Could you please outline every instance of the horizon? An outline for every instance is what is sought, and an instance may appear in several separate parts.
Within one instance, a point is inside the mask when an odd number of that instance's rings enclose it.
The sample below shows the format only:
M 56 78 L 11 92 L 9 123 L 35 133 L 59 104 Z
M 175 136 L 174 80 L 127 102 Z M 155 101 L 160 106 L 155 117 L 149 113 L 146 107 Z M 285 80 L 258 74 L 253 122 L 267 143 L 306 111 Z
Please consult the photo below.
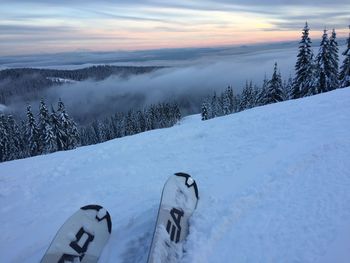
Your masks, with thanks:
M 335 27 L 338 37 L 346 37 L 348 32 L 350 5 L 347 1 L 337 0 L 330 4 L 325 1 L 314 1 L 304 4 L 300 1 L 294 1 L 293 5 L 285 1 L 269 0 L 263 4 L 255 0 L 244 1 L 237 0 L 234 4 L 227 0 L 204 0 L 200 4 L 193 1 L 183 1 L 162 3 L 157 0 L 140 0 L 129 3 L 123 0 L 113 1 L 108 0 L 98 1 L 62 1 L 55 3 L 49 0 L 20 0 L 15 2 L 4 0 L 0 12 L 0 34 L 3 38 L 0 42 L 0 56 L 7 56 L 49 54 L 76 52 L 114 52 L 145 51 L 167 49 L 230 47 L 234 46 L 291 41 L 299 40 L 305 21 L 309 22 L 311 38 L 321 37 L 323 28 L 331 29 Z

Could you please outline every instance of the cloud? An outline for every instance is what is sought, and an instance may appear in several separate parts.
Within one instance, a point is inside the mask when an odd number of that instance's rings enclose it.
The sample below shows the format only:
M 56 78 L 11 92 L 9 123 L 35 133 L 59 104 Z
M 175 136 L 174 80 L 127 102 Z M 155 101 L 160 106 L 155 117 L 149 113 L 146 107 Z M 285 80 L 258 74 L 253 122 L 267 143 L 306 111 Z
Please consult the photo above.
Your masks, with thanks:
M 26 54 L 44 52 L 60 52 L 87 49 L 100 51 L 113 50 L 136 50 L 172 47 L 191 47 L 225 45 L 240 43 L 251 43 L 255 41 L 254 34 L 258 32 L 270 32 L 263 35 L 259 33 L 259 42 L 266 41 L 276 41 L 280 31 L 289 32 L 288 39 L 291 39 L 292 33 L 301 30 L 306 19 L 313 29 L 321 29 L 325 26 L 330 27 L 345 28 L 349 22 L 350 5 L 349 1 L 338 0 L 332 1 L 332 6 L 326 0 L 294 1 L 264 1 L 250 0 L 246 1 L 212 0 L 195 1 L 191 0 L 166 1 L 156 0 L 137 0 L 133 1 L 117 0 L 84 1 L 80 0 L 73 1 L 25 0 L 12 1 L 3 0 L 0 12 L 0 32 L 2 36 L 0 54 Z M 283 40 L 287 39 L 285 34 Z
M 240 92 L 246 81 L 251 80 L 260 86 L 265 74 L 270 77 L 276 60 L 285 79 L 291 74 L 295 61 L 296 48 L 282 45 L 276 47 L 246 47 L 248 51 L 243 53 L 244 47 L 233 50 L 222 50 L 200 58 L 185 66 L 176 66 L 162 69 L 146 75 L 139 75 L 124 79 L 113 77 L 100 82 L 90 81 L 79 82 L 50 89 L 45 95 L 49 103 L 56 104 L 58 97 L 62 98 L 70 112 L 75 116 L 85 119 L 81 116 L 102 116 L 119 111 L 126 111 L 131 108 L 142 108 L 153 103 L 176 100 L 180 101 L 188 109 L 188 113 L 198 112 L 203 97 L 217 91 L 221 91 L 229 85 L 233 86 L 236 92 Z M 226 52 L 227 56 L 222 54 Z
M 93 116 L 99 118 L 111 115 L 119 111 L 126 111 L 132 108 L 142 108 L 150 104 L 170 100 L 179 100 L 189 113 L 199 112 L 203 96 L 210 95 L 215 91 L 220 92 L 230 84 L 238 94 L 244 86 L 246 81 L 251 81 L 260 86 L 265 76 L 271 78 L 274 63 L 277 62 L 284 80 L 293 75 L 296 58 L 298 43 L 296 42 L 246 46 L 231 48 L 162 50 L 155 52 L 129 52 L 123 55 L 109 52 L 103 53 L 81 53 L 71 60 L 75 55 L 74 53 L 38 56 L 42 59 L 33 56 L 16 59 L 25 59 L 30 65 L 35 60 L 43 60 L 47 63 L 60 61 L 64 63 L 71 61 L 100 61 L 117 55 L 121 60 L 128 61 L 127 64 L 156 65 L 169 65 L 170 67 L 158 70 L 149 74 L 133 76 L 126 79 L 114 77 L 98 82 L 90 80 L 51 88 L 40 96 L 44 97 L 48 105 L 56 105 L 59 97 L 63 99 L 70 114 L 80 121 L 85 121 Z M 10 105 L 10 109 L 23 114 L 24 110 L 24 101 L 18 101 Z M 38 108 L 38 101 L 31 102 L 34 109 Z M 318 43 L 314 42 L 314 52 L 317 53 Z M 344 46 L 340 46 L 340 51 L 344 50 Z M 63 68 L 77 67 L 73 65 Z M 191 58 L 185 54 L 192 54 Z M 144 58 L 141 62 L 140 57 Z

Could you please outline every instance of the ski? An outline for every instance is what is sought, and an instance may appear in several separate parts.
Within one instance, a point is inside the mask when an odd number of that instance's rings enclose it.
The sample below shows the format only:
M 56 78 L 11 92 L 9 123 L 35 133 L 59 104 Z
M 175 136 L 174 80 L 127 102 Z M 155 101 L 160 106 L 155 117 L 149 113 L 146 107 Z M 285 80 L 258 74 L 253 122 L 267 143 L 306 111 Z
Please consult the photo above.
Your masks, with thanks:
M 71 262 L 92 263 L 96 263 L 110 235 L 112 227 L 111 217 L 107 211 L 103 207 L 96 205 L 89 205 L 81 208 L 68 219 L 62 226 L 57 233 L 41 261 L 41 263 L 66 263 Z
M 163 188 L 157 219 L 151 246 L 148 257 L 148 263 L 165 263 L 176 262 L 182 252 L 182 242 L 187 237 L 189 230 L 189 219 L 193 213 L 197 205 L 198 199 L 198 190 L 197 185 L 190 175 L 183 173 L 176 173 L 168 179 Z

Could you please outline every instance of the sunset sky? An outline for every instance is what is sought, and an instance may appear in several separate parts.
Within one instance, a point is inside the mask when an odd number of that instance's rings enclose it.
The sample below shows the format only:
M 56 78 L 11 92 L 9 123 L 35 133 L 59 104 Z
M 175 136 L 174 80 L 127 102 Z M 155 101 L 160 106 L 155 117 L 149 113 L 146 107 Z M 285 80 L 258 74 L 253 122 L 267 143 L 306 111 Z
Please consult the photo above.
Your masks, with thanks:
M 277 1 L 239 0 L 235 1 L 223 0 L 176 0 L 131 0 L 101 0 L 97 1 L 85 0 L 62 0 L 58 1 L 44 0 L 0 0 L 0 55 L 8 55 L 42 53 L 51 53 L 73 51 L 107 51 L 191 47 L 205 47 L 242 44 L 300 39 L 300 30 L 307 19 L 312 30 L 311 37 L 319 39 L 325 26 L 330 29 L 336 27 L 339 36 L 347 35 L 347 27 L 350 22 L 350 2 L 346 0 Z

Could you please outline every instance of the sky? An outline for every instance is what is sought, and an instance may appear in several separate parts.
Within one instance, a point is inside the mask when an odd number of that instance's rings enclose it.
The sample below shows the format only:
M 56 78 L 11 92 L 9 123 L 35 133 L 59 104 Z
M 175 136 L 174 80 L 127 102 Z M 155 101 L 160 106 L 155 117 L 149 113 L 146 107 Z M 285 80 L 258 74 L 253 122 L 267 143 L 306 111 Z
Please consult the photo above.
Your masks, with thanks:
M 0 56 L 10 55 L 52 53 L 83 51 L 102 51 L 141 50 L 171 48 L 225 46 L 291 40 L 299 39 L 301 29 L 307 20 L 315 37 L 319 38 L 324 27 L 329 29 L 336 28 L 339 36 L 346 36 L 348 31 L 347 27 L 350 23 L 350 2 L 346 0 L 315 0 L 304 1 L 270 0 L 238 0 L 234 1 L 224 0 L 166 0 L 100 0 L 96 1 L 88 0 L 0 0 Z

